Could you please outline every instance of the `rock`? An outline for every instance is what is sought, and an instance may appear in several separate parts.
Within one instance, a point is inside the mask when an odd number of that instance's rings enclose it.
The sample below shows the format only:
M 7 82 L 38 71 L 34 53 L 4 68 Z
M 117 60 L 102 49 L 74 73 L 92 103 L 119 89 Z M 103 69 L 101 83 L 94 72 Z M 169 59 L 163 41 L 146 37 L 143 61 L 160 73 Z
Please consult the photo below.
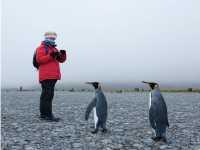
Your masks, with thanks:
M 109 139 L 104 139 L 103 141 L 102 139 L 103 144 L 107 145 L 108 144 L 113 142 Z
M 2 150 L 10 150 L 11 149 L 8 143 L 2 143 L 1 146 Z
M 73 147 L 76 148 L 80 148 L 82 146 L 81 143 L 73 143 Z
M 161 145 L 160 148 L 162 150 L 166 149 L 168 145 Z
M 26 145 L 25 148 L 25 150 L 38 150 L 36 148 Z
M 195 149 L 196 150 L 200 150 L 200 144 L 196 146 Z
M 159 142 L 155 143 L 151 138 L 153 134 L 152 130 L 149 124 L 148 115 L 148 93 L 124 93 L 120 94 L 112 93 L 105 93 L 108 101 L 108 116 L 107 127 L 109 132 L 105 134 L 101 133 L 101 129 L 94 135 L 90 133 L 93 129 L 89 128 L 94 125 L 92 112 L 88 121 L 84 121 L 84 116 L 85 110 L 94 94 L 90 92 L 62 92 L 56 91 L 53 103 L 53 110 L 55 115 L 63 119 L 57 123 L 40 120 L 38 106 L 39 102 L 40 92 L 2 92 L 1 106 L 2 116 L 1 128 L 2 140 L 2 148 L 10 150 L 24 150 L 28 149 L 32 150 L 36 149 L 47 150 L 82 150 L 80 149 L 89 150 L 139 150 L 156 150 L 160 149 L 167 150 L 200 150 L 200 131 L 199 104 L 199 94 L 191 93 L 163 93 L 168 109 L 170 126 L 167 130 L 167 137 L 168 143 Z
M 139 149 L 143 148 L 143 145 L 139 144 L 134 144 L 133 146 Z
M 152 139 L 145 139 L 141 141 L 146 145 L 152 145 L 152 141 L 153 143 Z

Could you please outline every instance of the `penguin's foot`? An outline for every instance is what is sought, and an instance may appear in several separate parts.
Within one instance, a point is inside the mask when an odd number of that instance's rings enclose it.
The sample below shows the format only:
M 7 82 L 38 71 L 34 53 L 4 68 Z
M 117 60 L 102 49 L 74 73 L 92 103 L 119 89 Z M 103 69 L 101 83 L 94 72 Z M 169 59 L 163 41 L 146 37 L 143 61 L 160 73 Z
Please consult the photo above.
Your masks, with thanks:
M 44 115 L 40 115 L 40 119 L 43 120 L 44 120 L 48 117 Z
M 95 126 L 90 126 L 91 129 L 95 129 Z
M 162 138 L 163 137 L 152 137 L 152 140 L 156 142 L 160 141 Z
M 98 132 L 98 129 L 96 129 L 90 133 L 95 134 Z
M 166 137 L 163 137 L 159 140 L 165 143 L 167 143 L 167 141 Z
M 60 118 L 52 117 L 48 119 L 47 120 L 54 122 L 58 122 L 62 120 Z
M 104 128 L 102 131 L 104 133 L 108 132 L 106 131 L 108 130 Z

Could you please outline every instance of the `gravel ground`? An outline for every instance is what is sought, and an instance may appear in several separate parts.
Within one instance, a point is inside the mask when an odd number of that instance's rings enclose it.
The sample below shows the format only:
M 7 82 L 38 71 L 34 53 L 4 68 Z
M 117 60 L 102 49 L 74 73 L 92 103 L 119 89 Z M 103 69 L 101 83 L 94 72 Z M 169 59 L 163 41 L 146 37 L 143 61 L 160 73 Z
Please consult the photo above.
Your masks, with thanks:
M 151 139 L 152 134 L 153 134 L 149 124 L 148 115 L 148 93 L 123 93 L 119 94 L 115 93 L 105 93 L 108 103 L 109 108 L 107 125 L 108 133 L 104 134 L 100 132 L 95 135 L 91 134 L 93 123 L 92 113 L 88 122 L 84 120 L 84 115 L 87 105 L 95 94 L 91 92 L 84 92 L 80 93 L 76 92 L 56 92 L 54 99 L 53 108 L 55 116 L 62 118 L 62 121 L 57 123 L 43 121 L 39 119 L 39 102 L 40 92 L 1 92 L 1 129 L 2 149 L 13 150 L 86 150 L 155 150 L 159 149 L 164 150 L 200 150 L 200 93 L 164 93 L 163 95 L 168 107 L 168 111 L 170 127 L 167 131 L 168 144 L 160 143 L 154 143 Z

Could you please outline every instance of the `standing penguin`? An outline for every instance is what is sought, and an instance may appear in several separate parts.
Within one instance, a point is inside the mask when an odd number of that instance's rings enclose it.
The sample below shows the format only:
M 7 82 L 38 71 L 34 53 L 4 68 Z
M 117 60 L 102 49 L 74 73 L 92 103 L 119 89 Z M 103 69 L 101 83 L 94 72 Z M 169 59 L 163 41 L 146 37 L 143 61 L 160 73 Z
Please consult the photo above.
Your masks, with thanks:
M 94 134 L 98 132 L 99 127 L 101 127 L 103 129 L 102 132 L 106 132 L 107 131 L 106 127 L 107 113 L 107 104 L 106 97 L 104 95 L 100 85 L 98 82 L 86 82 L 86 84 L 90 84 L 94 87 L 95 91 L 95 96 L 88 106 L 86 110 L 85 116 L 85 120 L 88 120 L 89 116 L 89 115 L 93 108 L 94 116 L 95 130 L 90 133 L 92 133 Z
M 166 129 L 167 125 L 169 128 L 168 116 L 167 111 L 167 107 L 163 97 L 160 91 L 158 83 L 152 82 L 148 82 L 142 81 L 142 82 L 147 84 L 150 86 L 150 90 L 149 105 L 149 119 L 151 127 L 155 130 L 155 137 L 152 137 L 153 140 L 157 142 L 157 141 L 161 141 L 166 142 Z

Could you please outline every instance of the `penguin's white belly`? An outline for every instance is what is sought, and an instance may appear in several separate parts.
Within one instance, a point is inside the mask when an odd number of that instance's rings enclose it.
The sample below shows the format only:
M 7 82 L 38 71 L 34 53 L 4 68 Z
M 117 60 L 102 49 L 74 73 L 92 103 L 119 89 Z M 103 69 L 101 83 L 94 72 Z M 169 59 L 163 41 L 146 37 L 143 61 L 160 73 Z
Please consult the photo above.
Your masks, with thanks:
M 93 110 L 94 114 L 94 118 L 95 128 L 96 128 L 98 120 L 98 118 L 96 112 L 96 107 L 94 107 Z
M 151 106 L 151 93 L 150 91 L 149 98 L 149 110 Z

